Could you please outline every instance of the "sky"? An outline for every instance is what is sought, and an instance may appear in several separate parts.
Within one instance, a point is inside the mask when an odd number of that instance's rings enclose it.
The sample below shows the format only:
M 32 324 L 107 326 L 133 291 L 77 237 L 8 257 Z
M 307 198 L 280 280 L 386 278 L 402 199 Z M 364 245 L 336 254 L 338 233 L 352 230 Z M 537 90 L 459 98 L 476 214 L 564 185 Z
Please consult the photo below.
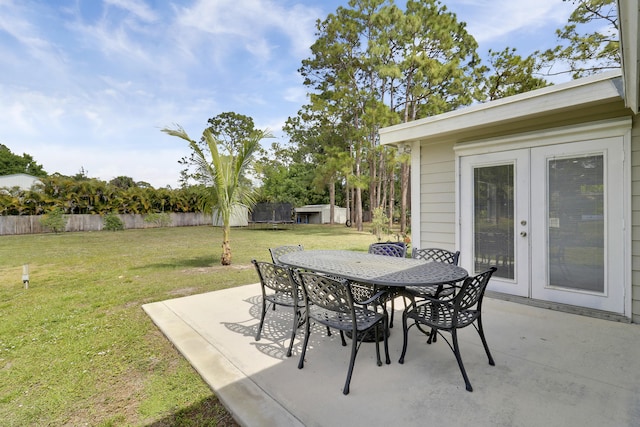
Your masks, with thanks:
M 281 129 L 288 117 L 293 117 L 307 101 L 305 88 L 298 72 L 302 60 L 309 57 L 317 20 L 348 5 L 348 0 L 0 0 L 0 141 L 16 155 L 29 154 L 50 174 L 74 175 L 82 171 L 89 177 L 108 181 L 119 176 L 127 176 L 155 187 L 179 187 L 180 159 L 190 153 L 186 141 L 162 133 L 159 129 L 181 125 L 193 139 L 199 139 L 210 118 L 224 112 L 234 112 L 252 117 L 257 128 L 272 131 L 279 141 L 287 142 Z M 573 3 L 557 0 L 441 0 L 443 4 L 463 22 L 479 44 L 478 53 L 486 58 L 489 49 L 502 50 L 506 47 L 515 47 L 521 56 L 557 45 L 555 30 L 564 26 L 573 8 Z

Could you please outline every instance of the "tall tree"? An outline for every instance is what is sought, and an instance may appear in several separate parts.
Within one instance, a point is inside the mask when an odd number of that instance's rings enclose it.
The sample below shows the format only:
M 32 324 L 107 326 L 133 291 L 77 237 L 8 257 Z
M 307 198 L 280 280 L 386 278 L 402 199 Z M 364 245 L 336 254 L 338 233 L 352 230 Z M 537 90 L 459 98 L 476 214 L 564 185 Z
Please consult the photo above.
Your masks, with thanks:
M 464 26 L 436 0 L 406 1 L 406 11 L 401 10 L 390 0 L 350 0 L 347 8 L 340 7 L 323 21 L 317 23 L 317 39 L 311 48 L 312 56 L 303 61 L 300 72 L 304 78 L 304 84 L 311 89 L 310 109 L 335 117 L 335 132 L 340 134 L 352 159 L 353 169 L 349 182 L 353 189 L 356 227 L 362 230 L 363 192 L 368 191 L 368 206 L 371 211 L 385 200 L 392 204 L 388 187 L 393 181 L 387 179 L 389 156 L 384 152 L 390 148 L 379 146 L 378 129 L 383 126 L 433 115 L 470 103 L 482 95 L 478 88 L 481 77 L 475 41 L 466 31 Z M 408 207 L 406 200 L 409 170 L 406 157 L 398 157 L 405 163 L 401 169 L 404 199 L 401 203 L 402 219 L 406 218 Z
M 458 21 L 456 15 L 450 12 L 439 1 L 431 0 L 423 1 L 407 0 L 406 11 L 402 19 L 398 19 L 390 38 L 383 41 L 384 48 L 390 52 L 395 61 L 389 64 L 385 69 L 389 85 L 388 90 L 391 108 L 399 113 L 401 122 L 407 122 L 453 110 L 461 106 L 471 104 L 474 100 L 483 100 L 483 94 L 480 90 L 483 69 L 480 65 L 480 59 L 476 52 L 477 42 L 466 30 L 466 25 Z M 405 232 L 407 225 L 407 212 L 410 208 L 408 200 L 408 191 L 410 171 L 410 156 L 401 154 L 398 158 L 400 165 L 400 220 L 401 232 Z
M 244 206 L 251 208 L 255 203 L 255 197 L 253 189 L 243 184 L 243 177 L 250 165 L 253 156 L 260 148 L 260 141 L 271 136 L 270 132 L 253 129 L 240 129 L 224 119 L 226 116 L 241 127 L 246 125 L 253 126 L 253 121 L 244 119 L 234 114 L 225 113 L 209 121 L 212 126 L 223 124 L 218 128 L 212 131 L 211 127 L 205 129 L 200 142 L 193 141 L 184 130 L 179 126 L 174 129 L 163 127 L 162 132 L 178 137 L 188 142 L 192 152 L 191 161 L 195 169 L 194 176 L 204 185 L 205 191 L 202 196 L 203 208 L 207 211 L 215 209 L 222 222 L 223 231 L 221 265 L 231 265 L 232 257 L 230 239 L 230 222 L 231 216 L 237 206 Z M 221 122 L 216 121 L 221 118 Z
M 31 155 L 25 153 L 21 156 L 14 154 L 5 144 L 0 144 L 0 175 L 8 175 L 12 174 L 23 173 L 39 177 L 44 177 L 48 175 L 44 170 L 42 165 L 38 164 Z
M 485 89 L 488 100 L 494 100 L 544 87 L 550 85 L 547 81 L 534 75 L 540 71 L 540 65 L 534 55 L 524 58 L 516 54 L 516 49 L 508 47 L 499 52 L 489 50 L 489 58 L 490 66 L 487 70 L 485 85 Z
M 619 47 L 619 30 L 616 0 L 562 0 L 571 2 L 577 6 L 570 17 L 566 26 L 556 31 L 560 44 L 554 48 L 541 52 L 536 52 L 544 61 L 548 75 L 571 73 L 574 79 L 612 69 L 620 69 L 621 61 Z

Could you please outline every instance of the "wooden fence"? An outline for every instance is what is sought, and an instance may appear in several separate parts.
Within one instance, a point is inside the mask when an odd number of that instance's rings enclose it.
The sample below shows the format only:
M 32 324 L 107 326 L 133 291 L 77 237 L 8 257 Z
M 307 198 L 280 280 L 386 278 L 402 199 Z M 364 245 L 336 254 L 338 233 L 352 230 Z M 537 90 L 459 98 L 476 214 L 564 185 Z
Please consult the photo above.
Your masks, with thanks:
M 0 235 L 34 234 L 47 233 L 51 231 L 43 227 L 40 221 L 41 216 L 0 216 Z M 67 222 L 65 232 L 84 231 L 99 231 L 103 229 L 104 225 L 104 217 L 100 215 L 82 214 L 76 214 L 72 215 L 65 215 Z M 168 213 L 170 220 L 168 226 L 172 227 L 185 226 L 212 225 L 212 216 L 202 213 Z M 149 228 L 160 227 L 156 223 L 144 221 L 145 215 L 135 214 L 119 214 L 118 216 L 123 222 L 125 229 L 144 228 Z

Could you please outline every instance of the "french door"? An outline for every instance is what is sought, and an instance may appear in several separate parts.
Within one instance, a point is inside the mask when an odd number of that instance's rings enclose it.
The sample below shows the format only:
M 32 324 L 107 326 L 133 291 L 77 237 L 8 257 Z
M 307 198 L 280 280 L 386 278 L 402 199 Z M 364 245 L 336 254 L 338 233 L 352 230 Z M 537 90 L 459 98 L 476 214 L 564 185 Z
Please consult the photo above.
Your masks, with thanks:
M 462 257 L 462 263 L 470 271 L 479 272 L 491 265 L 499 267 L 488 289 L 515 295 L 620 313 L 624 312 L 624 274 L 623 149 L 622 138 L 608 138 L 595 140 L 460 157 L 460 238 Z

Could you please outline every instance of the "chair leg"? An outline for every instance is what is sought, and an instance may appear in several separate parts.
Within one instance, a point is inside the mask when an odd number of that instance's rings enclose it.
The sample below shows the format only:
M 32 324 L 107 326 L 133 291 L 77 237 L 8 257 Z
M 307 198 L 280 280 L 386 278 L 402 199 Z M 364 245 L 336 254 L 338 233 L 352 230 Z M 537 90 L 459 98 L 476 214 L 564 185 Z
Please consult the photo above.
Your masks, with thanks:
M 464 379 L 467 391 L 472 392 L 473 390 L 462 361 L 460 353 L 457 335 L 457 331 L 455 328 L 451 330 L 453 345 L 453 351 Z
M 480 315 L 477 320 L 478 327 L 476 329 L 479 334 L 485 350 L 488 358 L 489 364 L 490 365 L 495 367 L 495 363 L 493 358 L 489 350 L 488 346 L 483 330 L 482 319 Z
M 347 343 L 344 336 L 344 333 L 341 329 L 340 332 L 341 342 L 342 346 L 347 346 Z M 355 337 L 352 337 L 353 340 L 355 340 Z
M 385 355 L 385 361 L 386 365 L 391 363 L 389 353 L 388 345 L 388 341 L 389 331 L 385 328 L 383 328 L 383 336 Z M 386 320 L 384 322 L 386 325 Z
M 290 343 L 286 355 L 287 357 L 291 357 L 292 353 L 292 349 L 294 342 L 297 328 L 300 326 L 299 321 L 300 323 L 301 314 L 299 310 L 295 308 L 294 309 L 294 314 L 293 325 Z
M 404 358 L 406 353 L 408 341 L 408 329 L 406 313 L 405 311 L 403 314 L 402 320 L 403 332 L 403 345 L 401 355 L 399 361 L 400 365 L 404 363 Z
M 433 327 L 429 333 L 428 332 L 429 337 L 427 341 L 427 344 L 430 344 L 437 341 L 437 330 L 434 328 Z
M 380 355 L 379 336 L 379 329 L 381 329 L 382 330 L 383 338 L 386 334 L 386 327 L 383 325 L 379 328 L 377 323 L 375 326 L 374 324 L 374 337 L 376 350 L 377 366 L 382 366 L 382 363 Z M 364 338 L 364 333 L 363 336 Z
M 255 341 L 259 341 L 261 338 L 261 330 L 262 330 L 265 317 L 266 313 L 266 302 L 264 298 L 262 300 L 262 305 L 261 316 L 259 325 L 258 330 L 256 334 Z
M 343 394 L 345 395 L 349 394 L 350 388 L 350 383 L 352 375 L 355 362 L 355 358 L 357 353 L 357 346 L 358 342 L 357 337 L 357 333 L 354 329 L 353 333 L 351 354 L 349 366 L 346 380 L 345 385 L 343 390 Z
M 393 328 L 393 322 L 394 318 L 395 306 L 394 298 L 392 296 L 391 301 L 391 314 L 389 320 L 389 328 Z
M 304 362 L 308 343 L 310 334 L 310 321 L 309 317 L 306 317 L 305 328 L 305 338 L 303 344 L 302 350 L 298 365 L 298 369 L 302 369 L 304 366 Z

